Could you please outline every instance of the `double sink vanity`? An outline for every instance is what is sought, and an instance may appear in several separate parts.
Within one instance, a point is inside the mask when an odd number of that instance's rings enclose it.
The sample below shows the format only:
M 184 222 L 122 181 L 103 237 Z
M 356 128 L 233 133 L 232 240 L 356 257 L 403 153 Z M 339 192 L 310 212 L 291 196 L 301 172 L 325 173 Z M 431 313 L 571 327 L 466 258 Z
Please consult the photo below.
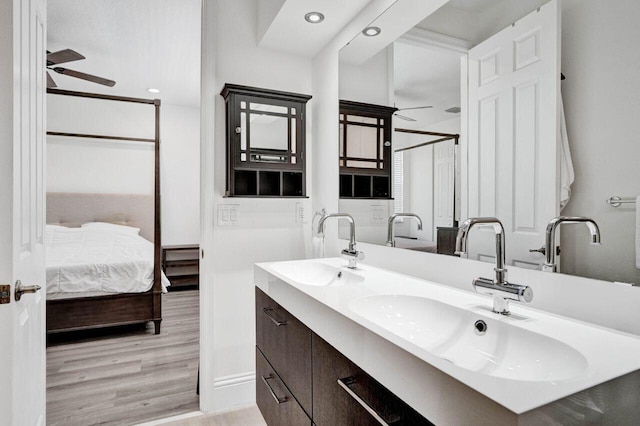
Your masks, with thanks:
M 256 264 L 255 268 L 257 339 L 257 401 L 268 424 L 564 424 L 633 424 L 640 416 L 640 340 L 636 336 L 513 303 L 508 316 L 492 312 L 492 299 L 442 283 L 420 279 L 360 262 L 352 269 L 343 257 Z M 469 275 L 469 291 L 474 277 Z

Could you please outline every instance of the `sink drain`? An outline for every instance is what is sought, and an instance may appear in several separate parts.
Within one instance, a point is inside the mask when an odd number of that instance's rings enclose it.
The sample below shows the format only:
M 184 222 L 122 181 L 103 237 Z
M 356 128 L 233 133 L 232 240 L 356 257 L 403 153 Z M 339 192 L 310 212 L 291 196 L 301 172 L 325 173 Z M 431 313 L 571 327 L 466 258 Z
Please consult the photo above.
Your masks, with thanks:
M 488 327 L 487 326 L 486 322 L 482 320 L 477 320 L 474 324 L 474 330 L 475 334 L 480 335 L 484 335 L 486 332 Z

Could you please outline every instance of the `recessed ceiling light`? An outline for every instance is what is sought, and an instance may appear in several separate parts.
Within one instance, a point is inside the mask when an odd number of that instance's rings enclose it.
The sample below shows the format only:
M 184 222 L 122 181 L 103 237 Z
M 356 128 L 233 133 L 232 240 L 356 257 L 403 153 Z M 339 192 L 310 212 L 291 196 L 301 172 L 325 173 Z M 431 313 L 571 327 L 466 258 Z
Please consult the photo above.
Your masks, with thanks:
M 379 27 L 373 26 L 368 26 L 370 27 L 366 27 L 362 32 L 365 36 L 372 37 L 379 35 L 381 33 L 381 29 Z
M 160 93 L 160 90 L 156 88 L 151 88 L 147 89 L 149 91 L 147 92 L 154 93 Z
M 323 14 L 319 12 L 310 12 L 304 15 L 306 16 L 304 17 L 307 22 L 315 24 L 318 23 L 322 22 L 325 18 Z

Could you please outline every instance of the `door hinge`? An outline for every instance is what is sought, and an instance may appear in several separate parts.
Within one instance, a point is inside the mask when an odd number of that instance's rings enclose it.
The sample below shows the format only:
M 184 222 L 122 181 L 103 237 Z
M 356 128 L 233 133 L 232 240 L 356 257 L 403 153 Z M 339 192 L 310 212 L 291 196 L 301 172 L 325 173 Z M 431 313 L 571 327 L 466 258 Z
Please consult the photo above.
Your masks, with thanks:
M 11 299 L 11 286 L 9 285 L 0 285 L 0 304 L 6 304 L 10 303 Z

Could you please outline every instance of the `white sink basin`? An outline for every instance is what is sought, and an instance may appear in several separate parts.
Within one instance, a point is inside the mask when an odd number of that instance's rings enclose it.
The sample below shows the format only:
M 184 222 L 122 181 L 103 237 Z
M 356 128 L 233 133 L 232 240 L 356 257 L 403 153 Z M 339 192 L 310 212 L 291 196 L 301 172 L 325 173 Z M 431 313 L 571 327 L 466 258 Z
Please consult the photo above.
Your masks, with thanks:
M 343 268 L 339 268 L 329 264 L 319 262 L 301 261 L 288 261 L 273 264 L 272 269 L 276 272 L 283 275 L 296 282 L 303 285 L 312 286 L 346 285 L 361 282 L 363 281 L 363 277 L 355 274 Z
M 350 310 L 377 325 L 401 337 L 457 366 L 478 373 L 507 379 L 527 381 L 558 381 L 573 378 L 585 372 L 588 363 L 585 357 L 577 350 L 559 340 L 513 325 L 519 320 L 510 318 L 495 319 L 425 297 L 394 295 L 376 295 L 353 299 L 348 306 Z M 479 320 L 485 321 L 486 332 L 480 335 L 474 324 Z

